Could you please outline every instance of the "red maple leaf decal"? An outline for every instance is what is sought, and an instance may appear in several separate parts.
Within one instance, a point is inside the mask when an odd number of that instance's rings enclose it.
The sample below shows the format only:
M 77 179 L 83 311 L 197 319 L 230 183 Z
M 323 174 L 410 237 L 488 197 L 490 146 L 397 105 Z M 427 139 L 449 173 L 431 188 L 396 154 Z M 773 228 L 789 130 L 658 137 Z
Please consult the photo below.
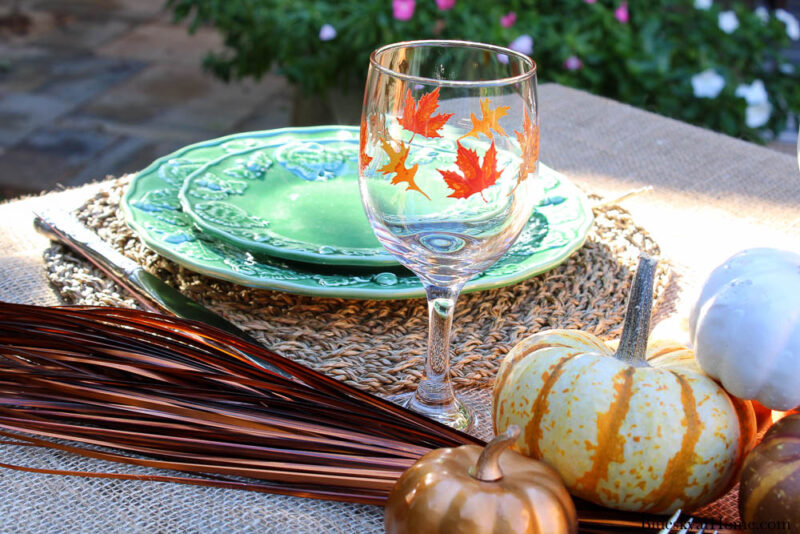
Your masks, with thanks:
M 484 155 L 482 165 L 475 150 L 465 148 L 458 142 L 456 165 L 463 174 L 452 171 L 438 170 L 453 193 L 448 197 L 459 198 L 467 198 L 478 192 L 483 199 L 487 201 L 482 192 L 488 187 L 496 183 L 504 169 L 497 169 L 497 153 L 494 140 Z
M 366 151 L 367 135 L 368 135 L 367 128 L 367 124 L 366 120 L 362 119 L 360 127 L 359 150 L 359 170 L 363 171 L 370 163 L 373 158 L 367 155 Z
M 540 138 L 538 125 L 532 122 L 526 108 L 524 116 L 523 132 L 514 132 L 521 148 L 521 153 L 522 160 L 519 171 L 516 188 L 519 184 L 527 178 L 529 174 L 534 172 L 539 158 L 539 138 Z
M 398 119 L 401 126 L 407 130 L 431 138 L 442 137 L 438 130 L 440 130 L 453 114 L 440 114 L 432 116 L 439 105 L 439 88 L 437 87 L 434 91 L 422 95 L 417 103 L 411 95 L 411 91 L 408 90 L 405 98 L 404 105 L 403 116 Z

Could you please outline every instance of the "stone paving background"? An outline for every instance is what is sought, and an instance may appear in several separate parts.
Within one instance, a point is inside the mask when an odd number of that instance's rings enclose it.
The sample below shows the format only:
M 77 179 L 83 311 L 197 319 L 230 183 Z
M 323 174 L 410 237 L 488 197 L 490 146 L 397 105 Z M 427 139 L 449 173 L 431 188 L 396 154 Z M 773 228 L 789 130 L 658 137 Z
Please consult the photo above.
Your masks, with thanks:
M 185 27 L 171 24 L 171 15 L 163 10 L 164 0 L 20 0 L 19 9 L 31 19 L 28 28 L 16 27 L 6 19 L 0 27 L 0 198 L 78 184 L 141 169 L 157 158 L 187 144 L 237 131 L 288 126 L 292 92 L 281 76 L 268 75 L 259 82 L 250 81 L 226 84 L 203 71 L 201 63 L 207 51 L 221 48 L 221 38 L 211 29 L 201 29 L 190 37 Z M 15 0 L 0 0 L 0 17 L 9 13 Z
M 201 29 L 191 37 L 184 26 L 172 25 L 170 13 L 163 11 L 164 0 L 0 0 L 0 199 L 71 186 L 141 169 L 157 158 L 187 144 L 233 132 L 283 127 L 290 123 L 292 90 L 280 76 L 269 75 L 260 80 L 224 84 L 202 70 L 202 58 L 209 50 L 222 48 L 221 38 L 211 29 Z M 796 132 L 787 132 L 774 147 L 791 153 L 795 150 Z M 27 22 L 7 18 L 15 6 L 28 17 Z M 789 9 L 800 15 L 800 0 L 790 0 Z M 790 54 L 800 63 L 800 46 Z

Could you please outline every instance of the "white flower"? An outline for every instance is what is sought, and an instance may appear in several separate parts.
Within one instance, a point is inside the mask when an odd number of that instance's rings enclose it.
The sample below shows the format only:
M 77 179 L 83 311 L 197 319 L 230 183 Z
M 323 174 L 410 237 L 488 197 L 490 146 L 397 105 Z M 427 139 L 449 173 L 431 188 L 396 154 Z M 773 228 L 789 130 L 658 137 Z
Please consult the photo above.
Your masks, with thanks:
M 533 39 L 530 35 L 524 34 L 515 39 L 509 44 L 509 48 L 516 51 L 526 55 L 531 55 L 533 51 Z
M 705 10 L 709 10 L 712 5 L 713 1 L 711 0 L 695 0 L 694 2 L 694 6 L 696 9 Z
M 716 98 L 725 86 L 725 79 L 712 69 L 708 69 L 691 77 L 691 80 L 694 96 L 698 98 Z
M 763 83 L 760 79 L 756 79 L 750 84 L 741 84 L 736 88 L 735 95 L 746 100 L 749 106 L 760 105 L 769 102 L 769 98 L 765 87 Z
M 767 8 L 763 6 L 759 6 L 754 10 L 754 14 L 764 23 L 768 22 L 770 16 L 769 12 Z
M 784 74 L 792 74 L 795 72 L 795 68 L 793 64 L 789 63 L 781 63 L 779 66 L 779 71 Z
M 328 41 L 334 39 L 337 35 L 336 29 L 330 24 L 326 24 L 321 27 L 319 34 L 319 39 L 323 41 Z
M 751 128 L 758 128 L 765 125 L 768 121 L 771 115 L 772 107 L 770 103 L 768 94 L 762 80 L 756 79 L 750 84 L 741 84 L 736 88 L 735 95 L 746 100 L 747 104 L 745 119 L 747 126 Z
M 718 18 L 718 25 L 721 30 L 726 33 L 730 34 L 734 32 L 739 26 L 739 21 L 737 16 L 734 11 L 724 11 L 719 13 Z
M 772 107 L 767 101 L 766 103 L 754 105 L 749 105 L 746 109 L 745 122 L 748 127 L 753 128 L 758 128 L 764 126 L 768 121 L 771 115 Z
M 776 18 L 784 23 L 786 27 L 786 32 L 790 39 L 795 40 L 800 39 L 800 24 L 794 15 L 783 9 L 776 9 L 774 12 Z

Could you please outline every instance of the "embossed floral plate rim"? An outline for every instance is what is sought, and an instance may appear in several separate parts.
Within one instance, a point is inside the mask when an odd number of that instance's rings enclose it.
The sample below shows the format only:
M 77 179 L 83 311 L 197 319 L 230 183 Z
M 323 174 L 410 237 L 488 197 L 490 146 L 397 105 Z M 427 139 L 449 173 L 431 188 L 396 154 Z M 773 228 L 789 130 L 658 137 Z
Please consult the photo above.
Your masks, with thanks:
M 195 272 L 245 286 L 311 296 L 352 299 L 403 299 L 425 297 L 424 289 L 414 274 L 376 273 L 333 273 L 314 270 L 313 264 L 305 270 L 277 258 L 261 257 L 257 260 L 250 253 L 224 243 L 210 240 L 195 229 L 190 218 L 182 212 L 177 194 L 187 176 L 208 162 L 223 155 L 247 150 L 262 144 L 293 140 L 293 136 L 304 132 L 335 129 L 358 137 L 358 127 L 323 126 L 307 128 L 288 128 L 257 132 L 245 132 L 190 145 L 159 159 L 134 176 L 121 204 L 127 223 L 146 245 L 161 255 Z M 566 259 L 583 245 L 593 220 L 590 204 L 585 194 L 560 173 L 540 164 L 540 176 L 546 196 L 530 220 L 547 221 L 549 228 L 544 238 L 535 248 L 522 237 L 494 266 L 467 282 L 464 291 L 471 292 L 507 286 L 552 269 Z M 532 223 L 524 231 L 537 232 Z
M 268 213 L 280 208 L 291 213 L 293 204 L 269 191 L 263 199 L 263 205 L 252 209 L 253 198 L 269 184 L 284 185 L 287 178 L 293 181 L 293 192 L 314 196 L 314 189 L 334 181 L 349 183 L 354 182 L 353 193 L 358 194 L 357 171 L 358 137 L 353 138 L 348 130 L 340 127 L 328 127 L 294 133 L 290 144 L 280 140 L 273 140 L 260 146 L 222 156 L 199 168 L 186 179 L 179 193 L 182 208 L 202 231 L 213 238 L 254 253 L 298 262 L 357 267 L 399 267 L 399 262 L 383 248 L 374 236 L 359 201 L 356 216 L 364 219 L 357 235 L 368 235 L 375 243 L 374 247 L 351 247 L 335 241 L 343 237 L 337 236 L 329 243 L 314 243 L 293 230 L 273 231 Z M 339 156 L 341 162 L 335 171 L 328 171 L 328 179 L 318 180 L 301 176 L 289 168 L 277 169 L 288 164 L 277 161 L 281 154 L 309 146 L 327 151 L 330 145 L 339 145 L 328 152 Z M 331 210 L 342 209 L 341 205 L 326 208 L 322 206 L 310 213 L 291 214 L 313 219 L 308 224 L 313 225 L 336 216 Z M 222 191 L 216 183 L 236 184 L 236 190 Z M 220 209 L 232 211 L 217 217 L 210 217 L 208 212 Z M 200 185 L 209 179 L 217 189 L 212 191 Z M 345 151 L 341 144 L 351 144 L 352 155 Z M 214 199 L 204 198 L 203 191 L 215 195 Z M 234 224 L 232 215 L 245 224 Z M 345 209 L 349 215 L 354 210 L 347 204 Z M 242 209 L 242 203 L 251 205 L 250 209 Z M 259 165 L 251 165 L 252 160 L 260 161 Z

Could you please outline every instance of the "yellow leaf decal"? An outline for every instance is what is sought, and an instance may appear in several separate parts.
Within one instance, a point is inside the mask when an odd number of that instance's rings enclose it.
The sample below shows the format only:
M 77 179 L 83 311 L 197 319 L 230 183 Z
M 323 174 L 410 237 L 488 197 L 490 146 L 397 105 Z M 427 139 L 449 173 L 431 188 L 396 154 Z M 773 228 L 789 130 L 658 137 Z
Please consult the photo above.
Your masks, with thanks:
M 519 171 L 517 182 L 517 186 L 528 177 L 529 174 L 535 171 L 539 156 L 539 138 L 540 138 L 538 125 L 532 122 L 526 109 L 524 113 L 523 132 L 514 132 L 521 148 L 521 153 L 522 160 Z
M 366 152 L 367 136 L 368 134 L 367 129 L 367 125 L 366 121 L 362 119 L 360 127 L 359 148 L 359 169 L 362 171 L 368 167 L 371 162 L 373 158 L 369 156 Z
M 507 137 L 508 135 L 502 127 L 498 124 L 499 119 L 507 115 L 511 106 L 502 106 L 494 109 L 490 109 L 490 99 L 480 99 L 480 105 L 482 117 L 479 120 L 474 113 L 471 114 L 472 130 L 460 138 L 472 136 L 478 139 L 480 132 L 486 136 L 494 139 L 494 134 L 492 130 L 498 134 Z
M 413 190 L 420 193 L 430 200 L 430 197 L 419 188 L 414 180 L 416 173 L 418 169 L 418 165 L 408 168 L 406 165 L 406 160 L 409 154 L 410 147 L 401 141 L 399 150 L 394 150 L 391 144 L 382 138 L 380 139 L 384 152 L 389 156 L 389 162 L 378 170 L 385 175 L 387 174 L 396 173 L 391 182 L 394 186 L 403 183 L 407 183 L 407 190 Z

